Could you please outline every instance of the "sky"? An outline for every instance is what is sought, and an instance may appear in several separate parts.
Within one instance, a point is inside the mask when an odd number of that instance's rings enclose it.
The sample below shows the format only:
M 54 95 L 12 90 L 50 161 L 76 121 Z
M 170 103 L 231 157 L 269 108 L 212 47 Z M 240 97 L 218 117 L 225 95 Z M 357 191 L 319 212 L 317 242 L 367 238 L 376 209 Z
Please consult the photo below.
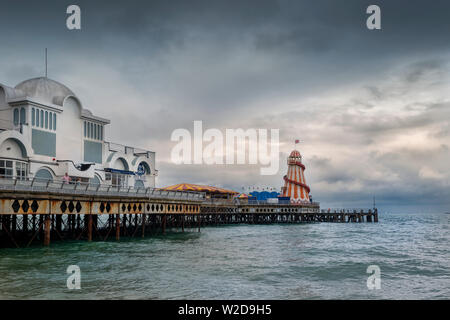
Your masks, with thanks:
M 106 140 L 156 151 L 157 187 L 184 182 L 221 186 L 241 191 L 250 186 L 281 188 L 287 169 L 286 158 L 293 148 L 295 139 L 302 140 L 296 147 L 301 152 L 306 169 L 305 175 L 313 196 L 323 207 L 371 207 L 374 196 L 381 211 L 404 212 L 431 212 L 450 211 L 450 19 L 450 1 L 335 1 L 215 0 L 114 1 L 0 1 L 0 83 L 13 87 L 23 80 L 44 75 L 44 47 L 49 49 L 48 77 L 68 86 L 93 114 L 112 120 L 106 131 Z M 193 131 L 193 120 L 202 120 L 204 129 L 280 129 L 280 168 L 278 174 L 267 176 L 260 175 L 260 165 L 175 165 L 169 156 L 176 143 L 169 140 L 173 131 L 181 127 Z M 81 30 L 68 30 L 66 8 L 73 3 L 81 7 Z M 366 9 L 371 3 L 381 7 L 381 30 L 368 30 Z

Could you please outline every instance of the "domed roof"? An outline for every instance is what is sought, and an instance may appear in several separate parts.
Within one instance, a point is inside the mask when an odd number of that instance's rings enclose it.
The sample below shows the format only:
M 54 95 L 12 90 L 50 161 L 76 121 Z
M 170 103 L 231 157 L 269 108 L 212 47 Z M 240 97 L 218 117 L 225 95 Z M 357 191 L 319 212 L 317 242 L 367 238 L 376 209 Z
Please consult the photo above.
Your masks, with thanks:
M 301 155 L 299 151 L 295 150 L 293 150 L 290 155 L 289 157 L 293 158 L 297 158 L 301 157 Z
M 46 103 L 57 104 L 62 106 L 64 99 L 68 96 L 75 96 L 75 94 L 68 88 L 64 85 L 58 82 L 45 77 L 37 78 L 26 80 L 18 84 L 14 89 L 19 90 L 29 97 L 37 100 L 40 102 Z

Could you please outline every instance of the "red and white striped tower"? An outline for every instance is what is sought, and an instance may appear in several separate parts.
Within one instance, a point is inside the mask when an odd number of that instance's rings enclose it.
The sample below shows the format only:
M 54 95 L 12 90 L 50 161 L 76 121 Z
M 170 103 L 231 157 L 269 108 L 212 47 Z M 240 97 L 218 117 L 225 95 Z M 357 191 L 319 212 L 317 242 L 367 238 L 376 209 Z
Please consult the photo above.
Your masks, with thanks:
M 304 174 L 305 167 L 302 163 L 302 158 L 300 152 L 296 150 L 293 150 L 287 160 L 288 168 L 287 175 L 284 176 L 284 186 L 282 189 L 282 196 L 286 197 L 290 197 L 290 202 L 298 204 L 308 202 L 310 201 L 309 198 L 310 189 L 306 182 Z

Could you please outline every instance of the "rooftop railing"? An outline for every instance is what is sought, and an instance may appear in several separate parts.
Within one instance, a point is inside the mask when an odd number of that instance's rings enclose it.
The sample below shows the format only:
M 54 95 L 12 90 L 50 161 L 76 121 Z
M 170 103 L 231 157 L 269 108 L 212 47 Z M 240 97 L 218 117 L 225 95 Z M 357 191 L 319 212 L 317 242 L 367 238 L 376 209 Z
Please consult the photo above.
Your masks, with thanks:
M 321 209 L 321 211 L 320 212 L 325 214 L 328 213 L 362 213 L 360 212 L 366 213 L 370 211 L 372 211 L 375 209 L 363 208 L 349 208 L 343 209 L 337 208 L 333 209 L 329 208 L 331 209 Z
M 156 188 L 139 188 L 98 184 L 94 184 L 83 182 L 72 182 L 70 183 L 37 178 L 29 179 L 0 178 L 0 191 L 21 192 L 39 192 L 74 195 L 95 196 L 130 197 L 135 197 L 153 199 L 180 200 L 187 200 L 204 201 L 205 197 L 205 193 L 201 192 L 187 191 L 180 191 L 164 190 Z
M 296 204 L 290 202 L 290 200 L 278 200 L 277 202 L 273 202 L 265 200 L 249 200 L 247 201 L 242 199 L 238 199 L 241 204 L 258 205 L 264 205 L 271 206 L 276 205 L 274 206 L 281 205 L 304 206 L 308 206 L 315 207 L 320 206 L 320 202 L 307 202 Z
M 209 198 L 204 201 L 205 204 L 225 205 L 229 204 L 240 205 L 246 205 L 269 206 L 280 206 L 284 205 L 284 206 L 288 205 L 293 207 L 297 206 L 306 207 L 314 207 L 316 208 L 320 206 L 320 202 L 310 202 L 298 204 L 293 204 L 288 200 L 280 200 L 277 202 L 272 202 L 265 200 L 251 200 L 235 198 L 233 199 Z
M 155 152 L 151 151 L 145 150 L 141 148 L 132 147 L 116 143 L 105 141 L 105 144 L 109 145 L 108 146 L 108 150 L 111 151 L 115 152 L 119 152 L 127 154 L 141 155 L 145 155 L 150 158 L 150 154 Z

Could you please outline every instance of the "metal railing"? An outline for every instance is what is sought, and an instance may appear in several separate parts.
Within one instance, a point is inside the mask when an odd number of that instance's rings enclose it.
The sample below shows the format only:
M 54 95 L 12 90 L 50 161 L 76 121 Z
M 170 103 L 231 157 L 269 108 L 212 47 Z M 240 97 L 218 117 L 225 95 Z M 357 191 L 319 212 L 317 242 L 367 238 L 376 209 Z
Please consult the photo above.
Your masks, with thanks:
M 117 186 L 110 185 L 94 184 L 83 182 L 72 182 L 68 183 L 63 181 L 55 181 L 47 179 L 34 178 L 30 179 L 22 179 L 0 178 L 0 191 L 25 192 L 40 192 L 75 195 L 100 196 L 138 197 L 141 198 L 156 199 L 179 200 L 186 200 L 205 201 L 205 193 L 192 191 L 180 191 L 164 190 L 156 188 L 140 188 Z
M 315 208 L 320 207 L 320 203 L 316 202 L 307 202 L 300 204 L 293 204 L 288 200 L 280 200 L 277 202 L 270 202 L 266 200 L 251 200 L 235 198 L 231 199 L 211 198 L 207 198 L 204 202 L 205 204 L 224 205 L 245 205 L 268 206 L 281 206 L 304 207 L 311 207 Z
M 208 198 L 206 199 L 205 199 L 204 203 L 218 205 L 233 205 L 237 204 L 235 200 L 237 199 L 232 199 L 214 198 Z
M 126 154 L 142 155 L 146 155 L 146 157 L 150 157 L 150 153 L 151 154 L 155 152 L 147 150 L 141 148 L 133 147 L 117 143 L 106 141 L 103 142 L 107 145 L 109 151 L 116 152 L 120 152 Z
M 337 208 L 333 209 L 331 208 L 329 209 L 321 209 L 320 213 L 368 213 L 369 211 L 373 212 L 374 210 L 375 209 L 363 208 L 349 208 L 343 209 Z
M 316 207 L 320 206 L 320 202 L 306 202 L 298 204 L 291 203 L 290 200 L 279 200 L 276 202 L 272 202 L 265 200 L 248 200 L 248 201 L 241 199 L 236 199 L 238 200 L 240 204 L 259 205 L 274 206 L 285 205 L 289 205 L 294 207 L 297 206 L 305 206 Z

